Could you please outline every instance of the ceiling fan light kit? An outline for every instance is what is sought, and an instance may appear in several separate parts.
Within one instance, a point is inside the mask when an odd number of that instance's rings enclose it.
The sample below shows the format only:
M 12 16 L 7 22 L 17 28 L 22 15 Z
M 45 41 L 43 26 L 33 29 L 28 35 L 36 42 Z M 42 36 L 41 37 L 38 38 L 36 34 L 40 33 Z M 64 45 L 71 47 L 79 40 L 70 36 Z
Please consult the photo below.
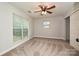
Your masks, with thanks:
M 46 11 L 42 11 L 41 13 L 42 15 L 46 15 L 47 12 Z

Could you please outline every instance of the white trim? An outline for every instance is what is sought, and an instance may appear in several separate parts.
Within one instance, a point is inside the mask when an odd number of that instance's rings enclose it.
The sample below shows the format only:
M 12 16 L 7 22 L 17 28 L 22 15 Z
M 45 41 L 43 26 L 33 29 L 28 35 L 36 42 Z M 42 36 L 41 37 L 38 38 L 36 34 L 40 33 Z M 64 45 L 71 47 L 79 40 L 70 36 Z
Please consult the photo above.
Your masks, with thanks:
M 6 53 L 20 45 L 24 43 L 30 39 L 25 39 L 27 40 L 24 40 L 15 45 L 8 49 L 0 53 L 0 56 Z
M 63 18 L 65 18 L 69 16 L 70 16 L 78 11 L 79 11 L 79 8 L 72 10 L 72 12 L 71 12 L 67 15 Z
M 39 36 L 35 36 L 32 38 L 37 37 L 48 38 L 55 39 L 59 39 L 66 40 L 62 37 L 49 37 Z
M 76 8 L 78 9 L 74 9 L 71 14 L 71 15 L 78 11 L 79 11 L 79 8 Z

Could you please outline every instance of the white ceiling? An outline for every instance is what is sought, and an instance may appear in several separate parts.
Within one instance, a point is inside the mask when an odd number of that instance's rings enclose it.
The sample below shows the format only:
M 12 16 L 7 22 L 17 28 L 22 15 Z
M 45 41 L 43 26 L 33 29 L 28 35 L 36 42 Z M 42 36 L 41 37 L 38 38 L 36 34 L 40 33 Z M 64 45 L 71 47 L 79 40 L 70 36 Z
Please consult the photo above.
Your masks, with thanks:
M 49 3 L 54 4 L 56 5 L 56 8 L 51 10 L 53 13 L 52 14 L 48 14 L 44 16 L 41 16 L 40 13 L 32 13 L 34 12 L 30 13 L 27 11 L 33 11 L 38 9 L 38 4 L 40 4 L 40 2 L 11 2 L 13 3 L 9 3 L 19 8 L 25 12 L 32 18 L 39 18 L 48 17 L 59 16 L 59 15 L 63 16 L 67 15 L 68 11 L 69 13 L 72 8 L 73 2 L 47 2 L 47 4 L 51 4 Z

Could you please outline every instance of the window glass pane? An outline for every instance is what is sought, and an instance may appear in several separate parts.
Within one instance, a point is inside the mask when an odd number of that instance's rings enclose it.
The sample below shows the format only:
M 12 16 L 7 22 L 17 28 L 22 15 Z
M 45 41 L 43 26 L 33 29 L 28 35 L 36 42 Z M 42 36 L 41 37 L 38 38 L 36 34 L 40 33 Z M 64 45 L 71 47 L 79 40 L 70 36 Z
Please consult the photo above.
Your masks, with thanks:
M 29 36 L 28 35 L 28 29 L 24 28 L 23 31 L 23 37 Z
M 49 25 L 51 23 L 49 21 L 45 21 L 44 20 L 43 25 Z
M 17 28 L 14 28 L 13 31 L 13 38 L 14 42 L 22 39 L 21 29 Z
M 48 21 L 44 21 L 43 24 L 44 29 L 45 28 L 49 28 L 50 22 Z
M 44 26 L 44 28 L 49 28 L 49 26 Z

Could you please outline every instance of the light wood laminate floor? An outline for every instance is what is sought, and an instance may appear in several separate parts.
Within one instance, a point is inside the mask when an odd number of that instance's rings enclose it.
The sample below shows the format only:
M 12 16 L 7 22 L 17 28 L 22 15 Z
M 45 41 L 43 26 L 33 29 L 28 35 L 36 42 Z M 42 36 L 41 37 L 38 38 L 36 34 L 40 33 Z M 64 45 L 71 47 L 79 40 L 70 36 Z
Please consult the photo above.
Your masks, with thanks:
M 67 56 L 78 55 L 79 54 L 77 50 L 76 50 L 66 42 L 64 40 L 58 39 L 53 39 L 39 38 L 34 38 L 21 45 L 14 49 L 3 55 L 4 56 Z

